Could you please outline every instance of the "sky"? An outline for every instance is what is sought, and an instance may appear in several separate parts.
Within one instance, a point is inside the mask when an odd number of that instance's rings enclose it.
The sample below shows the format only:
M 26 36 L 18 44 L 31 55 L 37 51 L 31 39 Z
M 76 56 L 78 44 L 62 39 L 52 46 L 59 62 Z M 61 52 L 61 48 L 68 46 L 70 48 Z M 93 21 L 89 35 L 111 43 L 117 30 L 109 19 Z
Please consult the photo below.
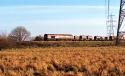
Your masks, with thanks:
M 105 10 L 107 10 L 105 7 L 105 0 L 0 0 L 0 30 L 1 32 L 5 32 L 9 34 L 15 27 L 19 26 L 23 26 L 28 30 L 31 32 L 32 36 L 42 35 L 46 33 L 64 34 L 83 35 L 101 35 L 105 36 L 107 31 L 106 30 L 106 14 Z M 115 26 L 117 27 L 118 14 L 119 10 L 119 1 L 121 0 L 110 0 L 110 13 L 111 13 L 116 16 L 114 16 L 114 20 L 116 20 Z M 115 29 L 116 31 L 116 28 Z

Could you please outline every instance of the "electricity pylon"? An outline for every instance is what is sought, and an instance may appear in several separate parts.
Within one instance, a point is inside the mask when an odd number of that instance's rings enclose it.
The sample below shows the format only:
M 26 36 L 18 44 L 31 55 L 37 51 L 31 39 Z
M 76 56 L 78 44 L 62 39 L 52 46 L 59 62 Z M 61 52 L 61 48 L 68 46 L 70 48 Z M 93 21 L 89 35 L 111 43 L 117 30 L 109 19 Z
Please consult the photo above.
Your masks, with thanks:
M 114 23 L 115 21 L 113 19 L 114 14 L 113 16 L 110 10 L 110 0 L 105 0 L 105 6 L 107 10 L 105 10 L 106 12 L 107 18 L 106 22 L 107 30 L 107 36 L 110 36 L 108 37 L 113 36 L 114 36 Z
M 125 11 L 124 7 L 125 3 L 125 0 L 120 0 L 120 6 L 119 13 L 118 26 L 117 31 L 116 44 L 117 46 L 119 43 L 119 39 L 120 29 L 124 20 L 125 16 Z
M 114 24 L 115 20 L 113 20 L 113 16 L 115 15 L 110 14 L 112 15 L 107 16 L 109 17 L 107 23 L 107 35 L 110 36 L 114 36 Z

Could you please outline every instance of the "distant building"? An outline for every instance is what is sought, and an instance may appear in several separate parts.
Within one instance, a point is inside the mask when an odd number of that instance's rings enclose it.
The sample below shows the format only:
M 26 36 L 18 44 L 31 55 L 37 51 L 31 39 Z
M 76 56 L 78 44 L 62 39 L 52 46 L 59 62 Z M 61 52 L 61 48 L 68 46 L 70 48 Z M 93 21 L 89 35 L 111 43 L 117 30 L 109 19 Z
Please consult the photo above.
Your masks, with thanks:
M 66 40 L 70 39 L 74 39 L 74 36 L 70 34 L 45 34 L 44 37 L 45 42 L 47 40 L 53 40 L 64 39 L 68 39 Z

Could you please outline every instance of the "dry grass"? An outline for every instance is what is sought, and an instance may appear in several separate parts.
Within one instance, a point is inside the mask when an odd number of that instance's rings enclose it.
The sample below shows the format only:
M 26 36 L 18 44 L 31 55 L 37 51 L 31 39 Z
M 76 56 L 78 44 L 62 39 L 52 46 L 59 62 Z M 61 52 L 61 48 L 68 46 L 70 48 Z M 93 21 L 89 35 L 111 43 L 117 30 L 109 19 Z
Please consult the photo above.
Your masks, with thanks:
M 55 47 L 53 48 L 36 48 L 18 49 L 10 49 L 2 50 L 0 53 L 0 76 L 124 76 L 125 74 L 125 48 L 123 47 Z

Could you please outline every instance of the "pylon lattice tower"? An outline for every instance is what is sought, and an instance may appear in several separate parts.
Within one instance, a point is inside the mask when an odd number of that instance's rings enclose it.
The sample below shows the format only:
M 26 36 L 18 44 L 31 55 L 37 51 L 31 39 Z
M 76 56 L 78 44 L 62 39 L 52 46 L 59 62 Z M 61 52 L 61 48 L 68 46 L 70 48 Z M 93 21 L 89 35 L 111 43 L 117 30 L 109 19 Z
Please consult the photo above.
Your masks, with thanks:
M 124 6 L 125 4 L 125 0 L 120 0 L 120 8 L 119 13 L 118 26 L 117 31 L 116 44 L 117 46 L 119 43 L 119 39 L 120 29 L 124 20 L 125 16 L 125 10 Z
M 114 26 L 115 28 L 114 24 L 115 20 L 113 20 L 113 16 L 115 15 L 110 14 L 112 15 L 109 15 L 107 23 L 107 35 L 110 36 L 114 36 Z
M 107 15 L 106 23 L 107 31 L 107 36 L 114 36 L 114 23 L 115 21 L 113 19 L 114 14 L 113 16 L 110 10 L 110 0 L 105 0 L 105 4 L 107 11 L 106 9 Z

